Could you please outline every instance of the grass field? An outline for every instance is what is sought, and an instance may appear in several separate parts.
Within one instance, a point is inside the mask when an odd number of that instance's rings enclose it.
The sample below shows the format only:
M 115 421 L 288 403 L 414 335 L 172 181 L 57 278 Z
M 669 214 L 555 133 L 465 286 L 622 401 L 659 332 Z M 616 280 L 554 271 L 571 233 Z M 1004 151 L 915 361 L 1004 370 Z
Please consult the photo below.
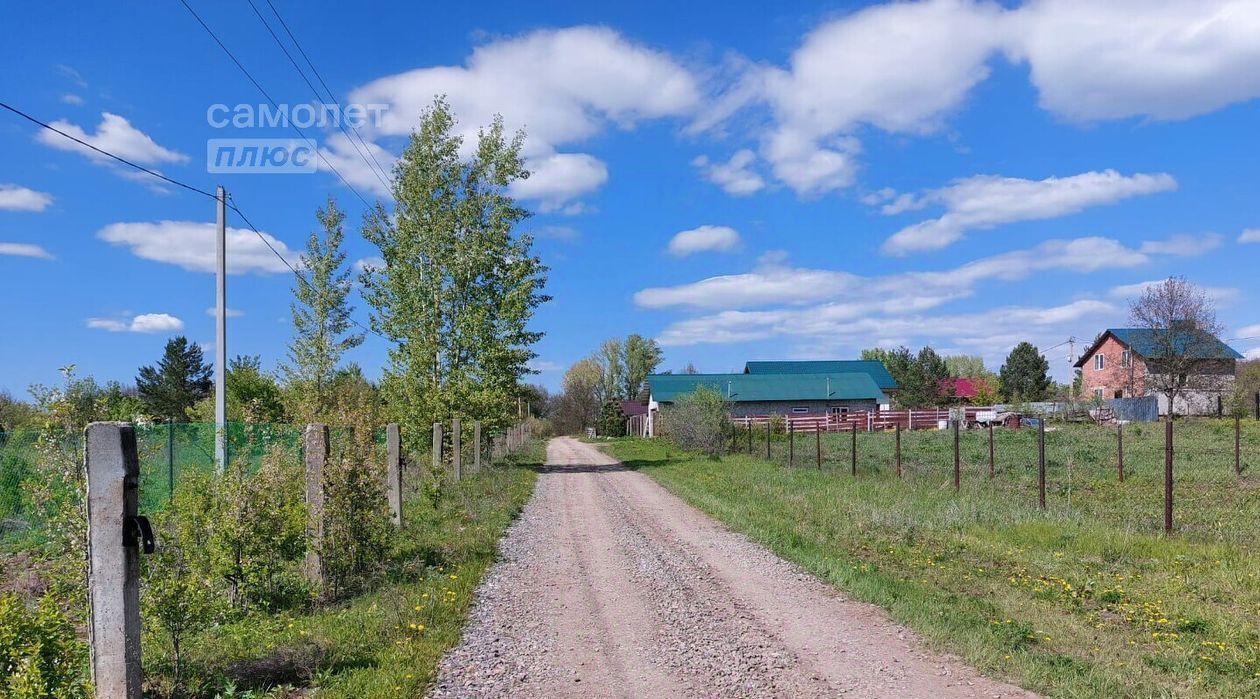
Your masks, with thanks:
M 1236 697 L 1260 695 L 1260 468 L 1260 426 L 1244 422 L 1244 474 L 1233 473 L 1233 422 L 1178 423 L 1176 442 L 1176 534 L 1162 536 L 1163 425 L 1128 426 L 1125 433 L 1126 482 L 1117 483 L 1114 430 L 1073 426 L 1047 431 L 1047 511 L 1037 509 L 1035 430 L 995 432 L 995 478 L 988 479 L 988 434 L 977 430 L 961 435 L 962 489 L 953 491 L 953 437 L 946 432 L 903 433 L 903 478 L 894 475 L 891 434 L 858 434 L 858 478 L 850 476 L 850 435 L 830 435 L 823 440 L 824 466 L 816 469 L 813 434 L 795 438 L 795 468 L 786 468 L 787 440 L 771 441 L 773 462 L 765 460 L 764 441 L 754 443 L 755 455 L 734 455 L 717 460 L 685 454 L 663 441 L 623 440 L 613 445 L 616 454 L 692 504 L 857 597 L 881 605 L 939 647 L 958 653 L 983 671 L 1055 697 L 1161 696 Z
M 318 691 L 318 696 L 333 699 L 394 699 L 421 695 L 432 681 L 440 655 L 458 641 L 476 586 L 494 559 L 498 539 L 531 494 L 536 476 L 533 466 L 541 461 L 541 445 L 535 444 L 510 458 L 514 465 L 492 468 L 445 489 L 435 505 L 423 497 L 409 501 L 404 513 L 406 533 L 394 558 L 401 563 L 391 572 L 393 582 L 347 603 L 308 614 L 254 615 L 203 634 L 187 649 L 187 662 L 192 674 L 212 680 L 208 689 L 234 685 L 240 693 L 253 688 L 278 687 L 266 696 L 289 696 L 288 684 Z M 161 639 L 145 636 L 146 676 L 158 679 L 167 668 L 165 647 Z M 264 696 L 257 692 L 227 696 Z

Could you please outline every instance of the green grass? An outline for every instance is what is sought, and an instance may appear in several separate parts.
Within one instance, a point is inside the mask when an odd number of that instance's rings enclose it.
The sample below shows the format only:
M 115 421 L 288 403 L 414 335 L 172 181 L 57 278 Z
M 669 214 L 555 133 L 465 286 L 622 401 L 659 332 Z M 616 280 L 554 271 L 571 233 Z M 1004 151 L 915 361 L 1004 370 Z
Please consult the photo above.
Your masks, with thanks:
M 692 504 L 858 598 L 881 605 L 936 646 L 957 653 L 984 672 L 1056 697 L 1158 696 L 1241 697 L 1260 693 L 1260 467 L 1233 474 L 1233 423 L 1210 421 L 1177 425 L 1177 531 L 1170 539 L 1162 535 L 1163 425 L 1128 426 L 1126 434 L 1126 482 L 1116 483 L 1114 430 L 1066 427 L 1047 432 L 1048 510 L 1037 508 L 1035 430 L 996 431 L 996 478 L 988 479 L 986 432 L 962 434 L 962 490 L 954 493 L 952 436 L 936 432 L 903 433 L 903 479 L 894 475 L 891 434 L 858 434 L 859 476 L 850 476 L 849 434 L 825 437 L 823 470 L 815 467 L 814 435 L 796 437 L 796 468 L 786 468 L 787 439 L 772 441 L 772 462 L 765 460 L 764 442 L 754 444 L 759 455 L 732 455 L 718 461 L 683 453 L 663 441 L 620 440 L 613 447 L 616 454 Z M 1248 422 L 1244 436 L 1244 461 L 1260 458 L 1260 428 Z
M 433 680 L 437 663 L 443 652 L 458 642 L 476 586 L 495 558 L 496 542 L 529 497 L 536 477 L 531 466 L 541 462 L 540 444 L 513 456 L 514 465 L 491 468 L 443 490 L 436 504 L 423 497 L 409 501 L 404 512 L 405 522 L 390 583 L 346 603 L 307 614 L 254 615 L 203 634 L 185 651 L 190 674 L 209 679 L 199 691 L 213 697 L 215 689 L 227 686 L 262 691 L 289 683 L 316 689 L 322 699 L 397 699 L 421 696 Z M 146 675 L 153 679 L 169 669 L 162 640 L 146 636 Z

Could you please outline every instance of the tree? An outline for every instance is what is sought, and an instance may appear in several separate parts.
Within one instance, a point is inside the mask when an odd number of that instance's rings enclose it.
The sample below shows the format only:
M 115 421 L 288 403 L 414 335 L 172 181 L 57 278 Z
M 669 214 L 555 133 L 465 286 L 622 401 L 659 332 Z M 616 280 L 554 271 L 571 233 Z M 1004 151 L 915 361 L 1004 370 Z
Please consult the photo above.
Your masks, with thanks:
M 992 374 L 986 369 L 982 357 L 978 355 L 951 355 L 944 357 L 944 361 L 951 377 L 960 378 L 984 378 Z
M 619 338 L 610 338 L 602 343 L 594 356 L 595 360 L 601 365 L 602 375 L 600 386 L 600 401 L 607 401 L 626 397 L 625 387 L 627 382 L 627 366 L 623 352 L 623 344 Z
M 239 355 L 229 360 L 225 378 L 227 419 L 231 422 L 258 423 L 283 423 L 286 418 L 284 394 L 274 378 L 262 370 L 260 356 Z M 214 420 L 214 405 L 211 397 L 206 397 L 197 403 L 189 412 L 189 417 L 197 421 L 208 422 Z
M 630 334 L 624 342 L 625 388 L 623 395 L 626 399 L 631 400 L 636 398 L 644 386 L 648 375 L 652 374 L 663 359 L 663 353 L 658 343 L 653 339 L 645 338 L 637 334 Z
M 555 417 L 557 433 L 575 433 L 595 424 L 602 401 L 598 391 L 603 372 L 598 363 L 589 357 L 572 364 L 566 372 L 562 380 L 562 394 L 559 400 Z
M 680 396 L 661 414 L 663 431 L 668 438 L 684 450 L 702 453 L 715 458 L 724 453 L 729 444 L 732 427 L 730 419 L 730 407 L 723 396 L 717 391 L 702 386 Z
M 902 407 L 911 407 L 904 397 L 908 388 L 911 396 L 917 396 L 917 377 L 915 373 L 915 357 L 907 347 L 903 346 L 893 350 L 882 348 L 869 348 L 861 351 L 860 358 L 867 361 L 880 361 L 889 372 L 898 388 L 897 403 Z
M 385 265 L 366 270 L 361 276 L 364 298 L 373 309 L 372 326 L 396 344 L 391 349 L 381 388 L 387 403 L 401 421 L 415 429 L 455 415 L 482 420 L 491 427 L 502 427 L 515 419 L 520 377 L 532 373 L 526 364 L 537 355 L 531 349 L 544 335 L 528 328 L 536 308 L 550 298 L 543 294 L 547 269 L 532 251 L 532 236 L 513 232 L 530 214 L 509 195 L 510 186 L 528 177 L 521 154 L 523 132 L 506 141 L 501 117 L 481 132 L 470 160 L 461 157 L 462 140 L 447 101 L 439 98 L 423 114 L 395 168 L 393 214 L 379 204 L 364 218 L 363 237 L 379 249 Z
M 187 419 L 187 411 L 212 391 L 211 367 L 204 362 L 201 348 L 183 336 L 176 336 L 166 343 L 163 356 L 156 367 L 147 366 L 140 368 L 136 381 L 138 393 L 145 408 L 152 417 L 163 419 L 180 420 Z
M 1229 398 L 1228 407 L 1231 415 L 1243 416 L 1250 414 L 1254 409 L 1255 396 L 1260 392 L 1260 360 L 1238 361 L 1234 388 Z
M 325 208 L 317 209 L 316 217 L 322 228 L 322 236 L 315 231 L 310 234 L 300 262 L 307 276 L 297 275 L 293 289 L 293 300 L 290 305 L 294 333 L 288 349 L 288 363 L 281 369 L 296 398 L 297 419 L 302 422 L 325 421 L 335 395 L 328 389 L 344 353 L 362 344 L 365 335 L 351 332 L 351 308 L 348 299 L 352 287 L 349 269 L 345 267 L 346 253 L 342 250 L 344 213 L 337 209 L 335 201 L 329 197 Z
M 1222 392 L 1232 378 L 1232 363 L 1221 360 L 1219 336 L 1224 330 L 1217 318 L 1213 301 L 1207 293 L 1182 277 L 1169 277 L 1161 282 L 1147 286 L 1139 298 L 1129 303 L 1129 317 L 1133 325 L 1146 331 L 1149 339 L 1145 384 L 1147 389 L 1162 394 L 1167 400 L 1170 418 L 1177 410 L 1177 399 L 1192 391 Z
M 999 372 L 999 391 L 1005 401 L 1036 401 L 1045 399 L 1049 394 L 1052 383 L 1048 375 L 1049 363 L 1035 346 L 1026 341 L 1018 344 L 1008 355 Z
M 621 411 L 620 400 L 606 400 L 600 411 L 597 424 L 597 432 L 600 436 L 611 437 L 620 437 L 625 435 L 626 427 L 626 419 Z

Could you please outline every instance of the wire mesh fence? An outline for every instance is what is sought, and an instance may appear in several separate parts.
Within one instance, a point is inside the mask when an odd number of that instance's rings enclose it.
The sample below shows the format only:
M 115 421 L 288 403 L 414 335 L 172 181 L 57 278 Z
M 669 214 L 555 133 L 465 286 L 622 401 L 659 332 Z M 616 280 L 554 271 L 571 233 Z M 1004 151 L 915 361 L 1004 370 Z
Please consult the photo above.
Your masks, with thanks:
M 864 478 L 899 479 L 912 487 L 952 491 L 956 485 L 966 496 L 984 498 L 1004 506 L 1038 506 L 1042 490 L 1037 427 L 979 427 L 937 430 L 849 430 L 843 431 L 785 430 L 782 425 L 764 424 L 750 427 L 736 425 L 731 436 L 731 451 L 767 458 L 784 466 L 811 468 Z M 1094 517 L 1131 531 L 1160 531 L 1165 522 L 1165 423 L 1137 423 L 1109 426 L 1050 423 L 1045 427 L 1044 470 L 1046 508 L 1059 517 Z M 1260 520 L 1260 422 L 1228 419 L 1176 420 L 1172 443 L 1174 528 L 1179 531 L 1200 533 L 1218 541 L 1256 543 L 1254 531 L 1236 524 Z

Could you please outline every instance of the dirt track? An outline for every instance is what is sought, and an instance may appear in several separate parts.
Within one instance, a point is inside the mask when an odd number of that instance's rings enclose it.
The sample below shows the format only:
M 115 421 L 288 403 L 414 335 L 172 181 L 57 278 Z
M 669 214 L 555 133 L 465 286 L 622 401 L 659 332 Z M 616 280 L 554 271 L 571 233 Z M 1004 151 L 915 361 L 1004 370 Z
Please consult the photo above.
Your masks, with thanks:
M 1017 687 L 982 678 L 958 660 L 929 651 L 911 631 L 890 622 L 879 608 L 854 601 L 711 520 L 641 474 L 624 469 L 601 450 L 569 438 L 557 438 L 548 445 L 548 467 L 526 509 L 501 542 L 503 558 L 483 581 L 464 640 L 443 659 L 433 697 L 933 697 L 1033 697 Z

